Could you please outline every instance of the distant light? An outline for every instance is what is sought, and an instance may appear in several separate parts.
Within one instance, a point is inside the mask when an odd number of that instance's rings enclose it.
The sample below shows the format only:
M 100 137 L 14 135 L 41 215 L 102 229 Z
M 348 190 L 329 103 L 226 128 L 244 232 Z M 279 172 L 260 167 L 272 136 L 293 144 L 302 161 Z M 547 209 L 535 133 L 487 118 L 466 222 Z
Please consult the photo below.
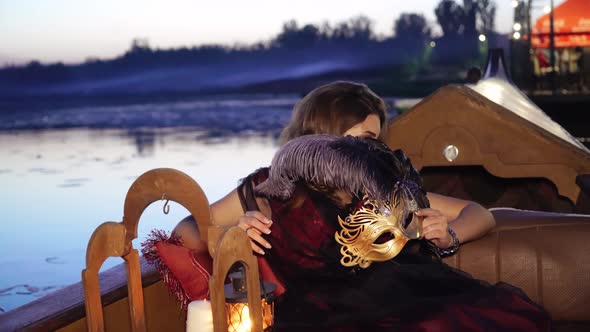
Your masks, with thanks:
M 480 42 L 485 42 L 486 40 L 486 36 L 484 34 L 480 34 L 479 37 L 478 36 Z
M 546 14 L 551 12 L 551 7 L 549 5 L 545 5 L 543 8 L 544 13 Z
M 512 36 L 514 37 L 512 38 L 516 40 L 520 39 L 521 35 L 517 30 L 516 32 L 514 32 Z
M 517 0 L 512 0 L 512 7 L 514 8 L 518 7 L 519 3 L 519 1 Z
M 429 44 L 430 47 L 433 48 L 436 46 L 436 42 L 435 41 L 431 41 Z
M 520 23 L 519 22 L 515 22 L 517 23 L 514 23 L 513 28 L 514 31 L 520 31 L 522 27 Z

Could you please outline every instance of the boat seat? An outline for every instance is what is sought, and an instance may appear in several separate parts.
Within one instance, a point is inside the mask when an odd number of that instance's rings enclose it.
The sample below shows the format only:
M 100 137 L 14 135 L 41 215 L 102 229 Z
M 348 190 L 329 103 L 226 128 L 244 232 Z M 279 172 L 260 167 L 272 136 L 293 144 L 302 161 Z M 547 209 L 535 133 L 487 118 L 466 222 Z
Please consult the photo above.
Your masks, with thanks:
M 106 222 L 100 225 L 94 232 L 89 241 L 86 253 L 86 267 L 82 272 L 82 283 L 84 289 L 87 331 L 100 332 L 105 330 L 98 275 L 100 269 L 106 259 L 110 257 L 121 257 L 124 261 L 126 268 L 129 310 L 132 331 L 142 332 L 146 331 L 146 323 L 139 255 L 138 250 L 133 248 L 132 240 L 137 238 L 137 231 L 139 220 L 144 210 L 152 203 L 160 200 L 173 201 L 185 207 L 197 221 L 201 229 L 207 229 L 210 223 L 209 204 L 205 195 L 201 188 L 191 177 L 177 170 L 164 168 L 149 171 L 140 176 L 131 186 L 125 198 L 123 220 L 119 222 Z M 208 236 L 207 231 L 202 233 L 202 239 L 207 242 Z

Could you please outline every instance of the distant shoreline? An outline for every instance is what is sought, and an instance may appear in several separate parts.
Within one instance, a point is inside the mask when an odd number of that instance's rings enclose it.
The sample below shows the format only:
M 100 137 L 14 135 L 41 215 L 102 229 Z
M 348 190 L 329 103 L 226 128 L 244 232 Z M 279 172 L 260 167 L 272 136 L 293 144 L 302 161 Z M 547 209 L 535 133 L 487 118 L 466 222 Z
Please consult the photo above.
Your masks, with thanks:
M 100 94 L 96 93 L 82 94 L 64 94 L 21 96 L 0 96 L 0 114 L 5 111 L 20 111 L 23 106 L 30 110 L 34 110 L 63 107 L 125 105 L 144 103 L 162 103 L 187 100 L 198 98 L 213 98 L 221 96 L 258 96 L 263 97 L 292 96 L 299 98 L 320 85 L 339 80 L 353 81 L 366 84 L 377 93 L 383 97 L 392 98 L 399 96 L 403 98 L 422 98 L 432 93 L 439 88 L 447 84 L 460 83 L 457 79 L 445 79 L 435 78 L 409 81 L 396 79 L 400 74 L 400 66 L 380 66 L 371 68 L 355 70 L 343 70 L 303 77 L 268 81 L 227 88 L 178 91 L 154 91 L 142 93 L 116 93 Z

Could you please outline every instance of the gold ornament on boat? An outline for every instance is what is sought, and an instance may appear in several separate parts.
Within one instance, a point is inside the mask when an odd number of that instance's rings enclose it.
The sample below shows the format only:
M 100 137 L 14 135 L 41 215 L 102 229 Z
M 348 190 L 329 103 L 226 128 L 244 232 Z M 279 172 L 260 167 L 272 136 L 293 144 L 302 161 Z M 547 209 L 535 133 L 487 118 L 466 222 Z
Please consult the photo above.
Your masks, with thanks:
M 423 218 L 414 214 L 418 210 L 418 206 L 409 187 L 398 182 L 390 200 L 384 201 L 372 200 L 365 196 L 362 206 L 343 220 L 338 216 L 338 221 L 341 227 L 340 231 L 336 232 L 335 239 L 342 246 L 340 250 L 342 257 L 340 261 L 343 266 L 350 267 L 358 266 L 362 268 L 367 268 L 374 262 L 380 262 L 389 260 L 397 256 L 407 242 L 412 239 L 416 239 L 422 237 L 422 224 Z

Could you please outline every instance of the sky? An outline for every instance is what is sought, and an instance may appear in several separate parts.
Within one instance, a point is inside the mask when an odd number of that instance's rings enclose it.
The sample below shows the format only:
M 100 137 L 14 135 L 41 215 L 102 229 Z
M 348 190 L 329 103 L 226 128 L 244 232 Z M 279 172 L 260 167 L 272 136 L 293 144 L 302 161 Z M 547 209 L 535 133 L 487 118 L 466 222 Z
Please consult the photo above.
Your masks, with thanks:
M 374 30 L 381 36 L 391 35 L 394 21 L 400 14 L 411 12 L 423 14 L 432 25 L 436 25 L 434 9 L 440 0 L 301 0 L 295 1 L 273 0 L 90 0 L 0 0 L 0 66 L 10 64 L 23 64 L 35 59 L 45 63 L 61 62 L 78 63 L 90 58 L 108 59 L 121 55 L 129 48 L 133 38 L 146 38 L 152 48 L 170 48 L 214 43 L 228 45 L 239 43 L 246 44 L 269 40 L 280 32 L 284 22 L 293 19 L 300 24 L 320 24 L 326 21 L 333 24 L 363 14 L 374 21 Z M 496 30 L 503 33 L 510 32 L 513 22 L 513 12 L 510 0 L 496 0 L 497 7 Z M 539 5 L 550 0 L 535 0 Z

